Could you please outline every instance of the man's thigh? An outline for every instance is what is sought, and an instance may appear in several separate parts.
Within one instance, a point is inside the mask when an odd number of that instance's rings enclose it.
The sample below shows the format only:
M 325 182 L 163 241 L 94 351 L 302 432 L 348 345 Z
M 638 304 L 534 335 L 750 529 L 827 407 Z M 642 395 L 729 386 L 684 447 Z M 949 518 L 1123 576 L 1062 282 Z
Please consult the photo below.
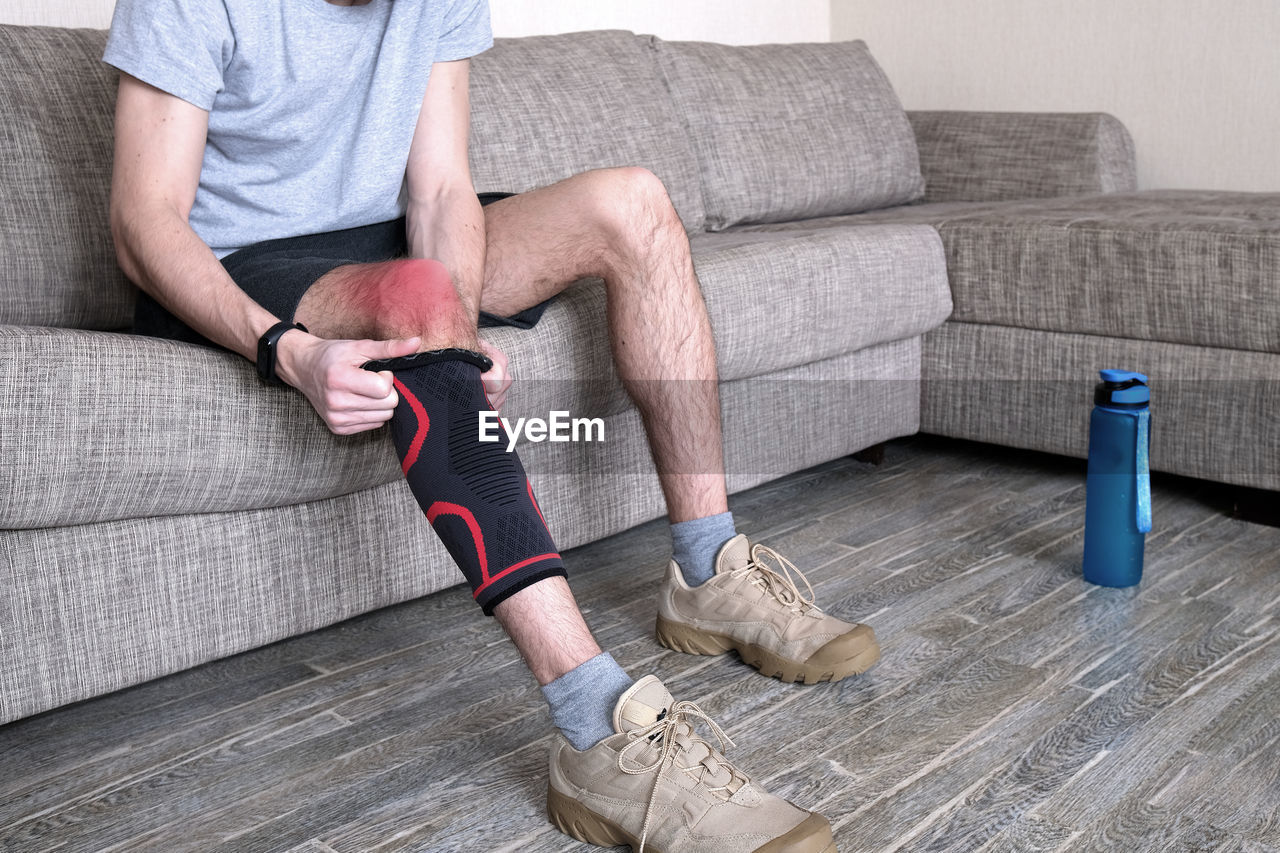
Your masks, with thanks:
M 512 325 L 522 328 L 537 320 L 538 306 L 581 277 L 604 274 L 600 263 L 601 211 L 626 194 L 625 183 L 618 180 L 623 170 L 606 169 L 580 174 L 543 188 L 497 200 L 481 195 L 486 223 L 486 259 L 481 304 L 481 325 Z M 380 281 L 379 270 L 408 252 L 401 219 L 398 231 L 388 223 L 341 234 L 340 252 L 325 244 L 329 267 L 290 289 L 289 298 L 282 299 L 276 314 L 287 319 L 295 318 L 323 337 L 378 337 L 382 300 L 369 295 L 370 285 Z M 266 268 L 264 278 L 277 288 L 281 282 L 297 276 L 302 270 L 290 268 L 288 277 Z M 296 239 L 325 241 L 339 233 Z
M 357 229 L 294 239 L 288 242 L 309 242 L 308 251 L 324 255 L 324 259 L 312 259 L 311 268 L 290 269 L 287 276 L 270 276 L 276 282 L 296 279 L 294 305 L 297 313 L 287 314 L 306 324 L 313 333 L 330 338 L 385 338 L 390 328 L 397 328 L 396 335 L 411 335 L 421 326 L 424 331 L 445 322 L 452 326 L 452 313 L 458 305 L 455 291 L 443 281 L 432 264 L 410 258 L 403 217 L 395 221 Z M 525 329 L 536 322 L 544 305 L 512 316 L 493 316 L 482 312 L 480 326 L 510 325 Z M 481 193 L 478 198 L 485 208 L 507 197 L 509 193 Z
M 500 316 L 512 315 L 553 297 L 578 278 L 604 275 L 600 249 L 600 210 L 611 201 L 601 196 L 611 191 L 610 169 L 577 175 L 548 186 L 513 196 L 485 206 L 486 258 L 481 310 Z

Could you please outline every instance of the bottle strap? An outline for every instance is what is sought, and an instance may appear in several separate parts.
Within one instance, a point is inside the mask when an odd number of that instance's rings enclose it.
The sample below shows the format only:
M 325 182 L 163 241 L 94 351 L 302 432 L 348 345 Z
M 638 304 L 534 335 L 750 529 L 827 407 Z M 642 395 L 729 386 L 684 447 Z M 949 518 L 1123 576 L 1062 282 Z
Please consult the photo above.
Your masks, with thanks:
M 1139 533 L 1148 533 L 1152 526 L 1152 517 L 1149 462 L 1149 429 L 1150 413 L 1148 409 L 1133 413 L 1137 420 L 1136 441 L 1136 525 Z

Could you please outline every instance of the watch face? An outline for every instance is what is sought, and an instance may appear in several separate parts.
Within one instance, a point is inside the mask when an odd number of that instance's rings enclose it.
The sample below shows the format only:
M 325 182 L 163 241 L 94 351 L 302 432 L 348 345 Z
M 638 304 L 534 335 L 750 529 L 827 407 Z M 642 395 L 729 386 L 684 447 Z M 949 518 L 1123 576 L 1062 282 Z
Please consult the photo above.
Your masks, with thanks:
M 257 371 L 262 380 L 268 382 L 279 382 L 275 373 L 276 351 L 276 346 L 280 337 L 293 326 L 287 323 L 279 322 L 271 327 L 258 341 L 257 364 Z
M 280 321 L 267 330 L 258 341 L 256 365 L 259 376 L 265 381 L 284 385 L 283 381 L 278 378 L 275 371 L 276 363 L 276 349 L 279 339 L 288 331 L 296 329 L 303 332 L 308 331 L 303 324 Z
M 256 366 L 258 374 L 262 380 L 268 381 L 273 378 L 274 370 L 274 347 L 265 334 L 258 343 Z

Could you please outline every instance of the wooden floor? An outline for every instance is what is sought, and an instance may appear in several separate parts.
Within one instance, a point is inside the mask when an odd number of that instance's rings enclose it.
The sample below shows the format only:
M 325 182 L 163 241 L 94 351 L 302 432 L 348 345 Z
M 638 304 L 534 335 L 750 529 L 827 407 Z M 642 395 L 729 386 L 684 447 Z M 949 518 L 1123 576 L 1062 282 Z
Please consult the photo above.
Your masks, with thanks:
M 884 659 L 866 676 L 808 688 L 763 678 L 731 657 L 699 658 L 664 651 L 651 637 L 655 595 L 670 545 L 664 524 L 655 522 L 566 555 L 577 593 L 600 640 L 632 674 L 657 673 L 678 696 L 700 702 L 740 744 L 731 756 L 766 786 L 830 817 L 842 850 L 1052 851 L 1278 850 L 1280 840 L 1280 529 L 1230 519 L 1196 482 L 1157 476 L 1145 579 L 1139 589 L 1105 590 L 1082 581 L 1083 466 L 1078 461 L 919 437 L 892 444 L 879 468 L 846 458 L 754 490 L 732 500 L 740 529 L 763 538 L 805 569 L 829 611 L 873 623 L 883 643 Z M 552 830 L 542 815 L 549 720 L 536 686 L 493 621 L 482 618 L 466 592 L 456 589 L 118 693 L 0 728 L 0 850 L 296 851 L 591 851 Z

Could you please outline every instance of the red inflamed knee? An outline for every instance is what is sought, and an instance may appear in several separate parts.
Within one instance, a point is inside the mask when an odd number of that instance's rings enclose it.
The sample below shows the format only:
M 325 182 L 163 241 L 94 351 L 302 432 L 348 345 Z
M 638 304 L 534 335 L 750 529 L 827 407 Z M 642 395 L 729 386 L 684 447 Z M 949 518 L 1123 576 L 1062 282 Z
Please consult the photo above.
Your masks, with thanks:
M 360 304 L 361 311 L 374 319 L 375 328 L 380 337 L 405 337 L 435 331 L 453 331 L 453 327 L 466 322 L 466 314 L 447 268 L 438 261 L 427 259 L 403 259 L 372 265 L 362 271 L 351 288 L 352 297 Z

